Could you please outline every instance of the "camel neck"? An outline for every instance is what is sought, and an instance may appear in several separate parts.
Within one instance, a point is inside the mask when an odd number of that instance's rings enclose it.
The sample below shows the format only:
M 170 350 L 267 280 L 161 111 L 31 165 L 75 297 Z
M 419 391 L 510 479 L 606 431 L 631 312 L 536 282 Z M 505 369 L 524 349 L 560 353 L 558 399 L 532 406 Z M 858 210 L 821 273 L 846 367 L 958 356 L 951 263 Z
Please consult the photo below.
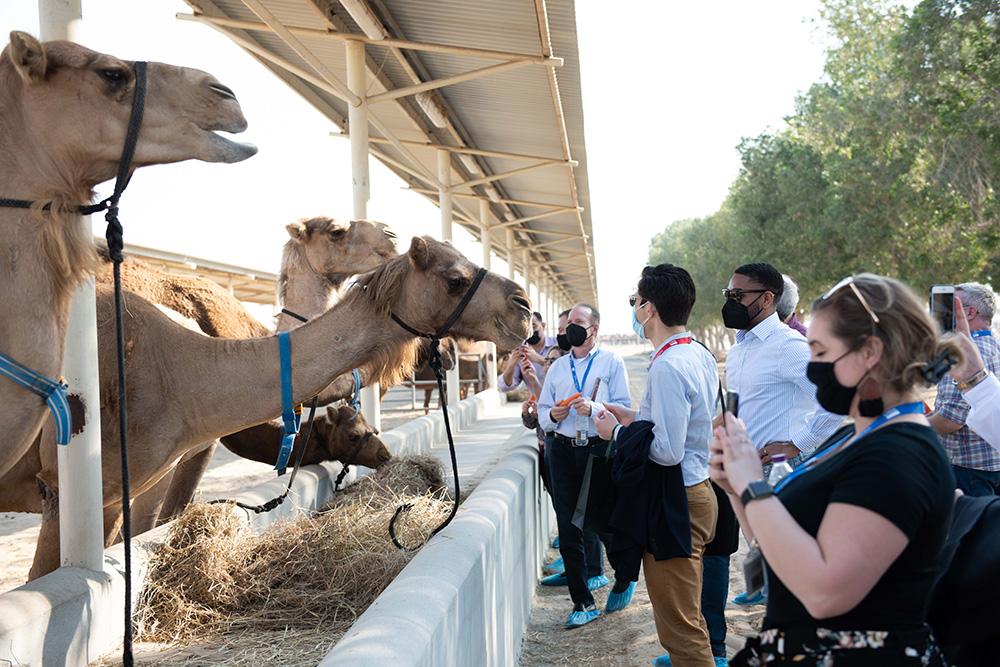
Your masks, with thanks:
M 326 311 L 333 305 L 331 302 L 337 287 L 330 280 L 314 271 L 308 265 L 304 265 L 300 262 L 288 262 L 282 269 L 279 288 L 279 295 L 282 307 L 311 320 Z M 280 331 L 288 331 L 301 325 L 300 321 L 282 313 L 278 317 L 276 329 Z

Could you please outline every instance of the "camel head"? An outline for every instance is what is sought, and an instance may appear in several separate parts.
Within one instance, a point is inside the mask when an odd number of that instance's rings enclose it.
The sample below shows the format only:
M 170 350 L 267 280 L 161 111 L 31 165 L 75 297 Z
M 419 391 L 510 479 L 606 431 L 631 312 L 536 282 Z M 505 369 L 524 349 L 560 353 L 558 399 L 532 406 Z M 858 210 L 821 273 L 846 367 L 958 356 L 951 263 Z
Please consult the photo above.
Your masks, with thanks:
M 283 264 L 294 260 L 295 256 L 301 257 L 313 272 L 328 278 L 337 275 L 354 275 L 374 270 L 390 259 L 396 257 L 395 235 L 386 224 L 365 220 L 340 221 L 326 217 L 316 217 L 295 222 L 286 226 L 290 239 L 286 244 L 286 251 L 283 255 Z
M 314 426 L 317 432 L 317 440 L 322 451 L 322 460 L 338 460 L 345 464 L 357 464 L 376 469 L 391 459 L 391 453 L 375 431 L 355 454 L 360 442 L 365 438 L 368 433 L 373 431 L 360 412 L 356 413 L 350 406 L 335 407 L 331 405 L 327 407 L 325 416 L 317 416 Z
M 39 185 L 88 188 L 114 176 L 125 139 L 135 87 L 134 64 L 63 40 L 43 43 L 26 33 L 15 31 L 10 34 L 10 43 L 0 56 L 0 107 L 7 135 L 0 135 L 5 150 L 19 153 L 15 158 L 24 171 L 34 167 L 33 179 L 56 176 L 58 182 Z M 203 71 L 150 62 L 147 69 L 147 91 L 144 115 L 134 159 L 134 167 L 196 159 L 208 162 L 237 162 L 256 154 L 256 147 L 225 139 L 215 131 L 238 133 L 248 126 L 233 92 Z M 25 192 L 18 195 L 48 194 Z
M 391 312 L 419 331 L 432 332 L 443 326 L 468 290 L 479 268 L 450 244 L 426 236 L 413 238 L 408 252 L 377 270 L 360 278 L 358 286 L 375 302 L 375 307 L 383 312 Z M 491 272 L 485 277 L 466 308 L 447 334 L 451 337 L 494 341 L 500 349 L 513 349 L 530 334 L 530 302 L 524 290 L 512 281 Z

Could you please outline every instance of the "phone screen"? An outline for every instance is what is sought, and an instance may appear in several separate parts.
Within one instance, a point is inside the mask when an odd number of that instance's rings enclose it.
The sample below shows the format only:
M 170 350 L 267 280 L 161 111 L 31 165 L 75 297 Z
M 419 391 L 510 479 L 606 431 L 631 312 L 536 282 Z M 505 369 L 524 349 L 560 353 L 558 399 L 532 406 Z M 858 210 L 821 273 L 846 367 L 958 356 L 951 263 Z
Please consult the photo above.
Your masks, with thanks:
M 930 299 L 930 308 L 932 317 L 937 323 L 942 332 L 952 331 L 955 327 L 954 314 L 954 290 L 948 291 L 934 291 L 933 287 Z

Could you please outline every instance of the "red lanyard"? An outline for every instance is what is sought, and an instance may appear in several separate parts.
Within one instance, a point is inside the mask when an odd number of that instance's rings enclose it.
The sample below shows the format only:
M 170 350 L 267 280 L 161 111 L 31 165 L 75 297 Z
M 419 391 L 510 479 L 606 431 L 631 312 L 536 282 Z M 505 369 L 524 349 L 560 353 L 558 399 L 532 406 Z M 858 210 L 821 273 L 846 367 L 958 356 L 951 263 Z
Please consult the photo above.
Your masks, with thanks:
M 673 346 L 692 343 L 692 337 L 683 337 L 681 338 L 673 339 L 660 348 L 651 360 L 650 365 L 662 354 L 667 350 Z

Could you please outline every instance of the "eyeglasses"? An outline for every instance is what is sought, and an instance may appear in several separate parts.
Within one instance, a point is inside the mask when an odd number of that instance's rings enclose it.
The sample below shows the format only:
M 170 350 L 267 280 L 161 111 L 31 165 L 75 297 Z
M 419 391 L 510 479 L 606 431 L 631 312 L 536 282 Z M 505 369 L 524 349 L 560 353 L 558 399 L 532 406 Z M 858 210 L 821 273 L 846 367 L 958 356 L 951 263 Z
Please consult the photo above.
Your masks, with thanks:
M 754 293 L 760 293 L 769 292 L 772 290 L 760 289 L 727 288 L 722 290 L 723 297 L 728 300 L 741 301 L 743 294 Z
M 822 299 L 825 300 L 829 299 L 841 289 L 847 286 L 849 286 L 860 303 L 872 319 L 873 323 L 877 325 L 880 321 L 877 315 L 871 307 L 862 293 L 856 285 L 854 280 L 854 276 L 848 276 L 839 282 L 823 295 Z
M 638 300 L 640 305 L 647 303 L 647 300 L 640 300 L 640 297 L 636 294 L 634 294 L 629 297 L 629 305 L 634 308 Z

